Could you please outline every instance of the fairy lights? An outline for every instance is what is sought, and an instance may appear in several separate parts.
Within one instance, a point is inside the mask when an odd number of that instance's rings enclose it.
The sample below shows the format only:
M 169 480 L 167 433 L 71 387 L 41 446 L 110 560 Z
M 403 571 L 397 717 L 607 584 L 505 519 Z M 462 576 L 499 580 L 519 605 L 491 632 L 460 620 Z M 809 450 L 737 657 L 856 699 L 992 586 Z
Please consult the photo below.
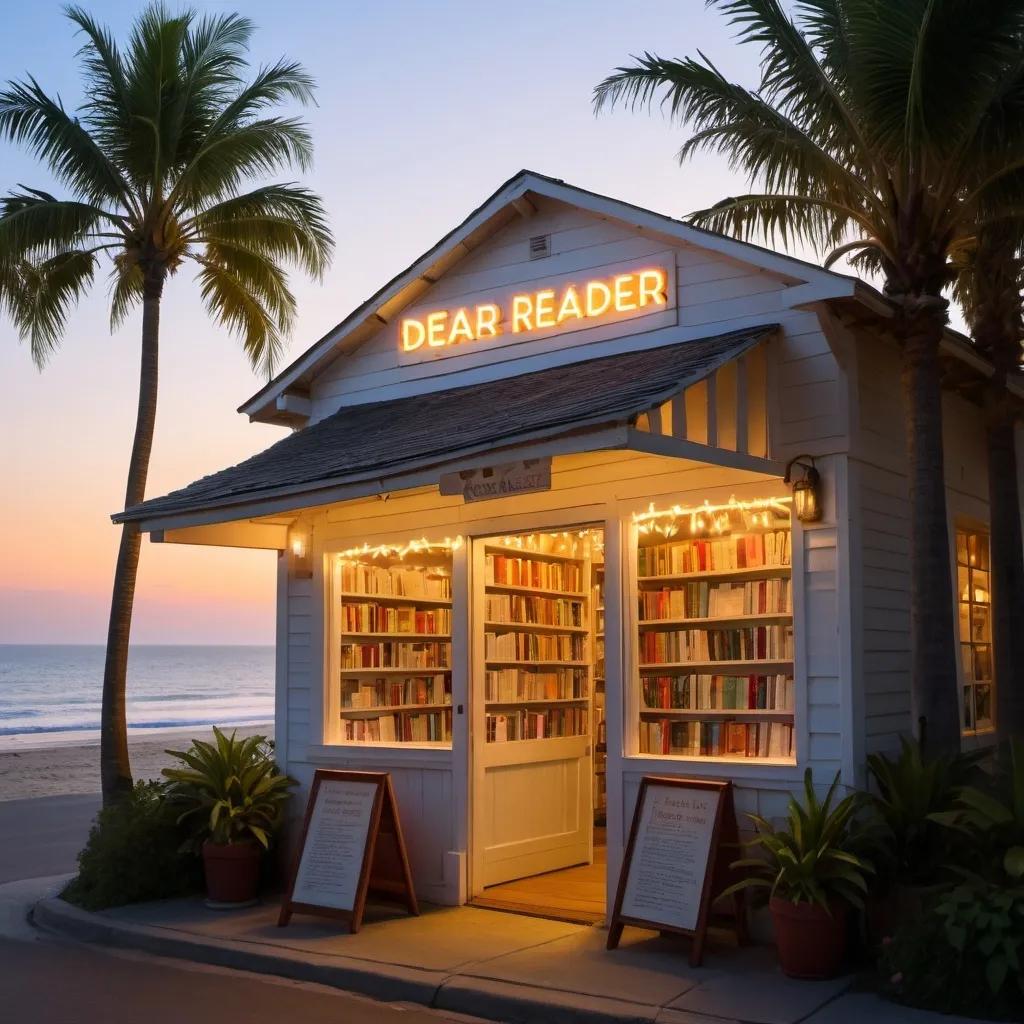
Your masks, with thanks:
M 763 526 L 770 526 L 773 515 L 789 517 L 792 497 L 758 499 L 753 501 L 739 501 L 732 496 L 726 504 L 712 504 L 706 501 L 700 506 L 691 507 L 673 506 L 659 511 L 652 502 L 647 512 L 633 514 L 633 520 L 641 534 L 658 533 L 667 538 L 674 536 L 679 532 L 681 522 L 689 521 L 689 534 L 722 533 L 731 527 L 735 518 L 740 518 L 747 529 Z
M 403 560 L 410 555 L 420 555 L 437 553 L 450 554 L 462 547 L 464 542 L 461 534 L 453 539 L 448 537 L 440 542 L 429 542 L 426 538 L 414 539 L 399 545 L 390 545 L 386 544 L 375 546 L 367 544 L 337 553 L 337 558 L 341 561 L 364 561 L 370 559 L 394 559 Z

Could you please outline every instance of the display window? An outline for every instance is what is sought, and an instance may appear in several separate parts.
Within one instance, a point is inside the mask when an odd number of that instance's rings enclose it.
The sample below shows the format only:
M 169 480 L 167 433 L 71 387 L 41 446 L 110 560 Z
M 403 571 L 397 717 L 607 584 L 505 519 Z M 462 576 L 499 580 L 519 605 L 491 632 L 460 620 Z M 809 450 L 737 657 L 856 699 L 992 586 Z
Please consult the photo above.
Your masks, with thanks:
M 398 546 L 366 547 L 333 555 L 333 629 L 335 640 L 330 698 L 334 742 L 345 744 L 423 744 L 450 747 L 452 740 L 452 553 L 461 541 L 430 544 L 424 541 Z
M 791 518 L 789 498 L 656 510 L 636 515 L 636 624 L 637 750 L 641 755 L 709 759 L 756 759 L 792 763 L 796 756 Z

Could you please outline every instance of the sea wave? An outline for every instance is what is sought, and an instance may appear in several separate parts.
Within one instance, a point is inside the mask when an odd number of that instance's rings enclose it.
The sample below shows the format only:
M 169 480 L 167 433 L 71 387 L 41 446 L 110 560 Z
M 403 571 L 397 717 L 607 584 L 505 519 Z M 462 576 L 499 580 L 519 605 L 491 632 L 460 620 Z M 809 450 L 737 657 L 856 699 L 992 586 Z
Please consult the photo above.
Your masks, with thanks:
M 268 715 L 264 714 L 247 718 L 235 718 L 229 723 L 224 723 L 222 719 L 208 718 L 196 719 L 172 719 L 142 723 L 129 723 L 128 732 L 148 730 L 178 728 L 211 727 L 216 726 L 223 729 L 269 723 Z M 0 736 L 21 735 L 60 734 L 74 732 L 96 731 L 99 727 L 98 723 L 77 723 L 64 726 L 38 726 L 0 727 Z

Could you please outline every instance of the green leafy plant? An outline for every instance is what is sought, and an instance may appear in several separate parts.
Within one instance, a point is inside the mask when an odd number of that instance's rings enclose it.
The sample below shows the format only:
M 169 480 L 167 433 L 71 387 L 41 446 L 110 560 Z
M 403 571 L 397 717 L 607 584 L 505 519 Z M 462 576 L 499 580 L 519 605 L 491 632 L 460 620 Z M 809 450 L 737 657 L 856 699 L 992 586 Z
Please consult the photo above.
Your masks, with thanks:
M 946 938 L 954 949 L 962 955 L 968 952 L 985 957 L 985 976 L 993 995 L 999 993 L 1012 970 L 1022 993 L 1024 993 L 1024 976 L 1021 972 L 1021 961 L 1024 956 L 1024 888 L 995 885 L 974 877 L 948 892 L 935 907 L 935 913 L 943 919 Z
M 1024 740 L 1012 738 L 996 759 L 994 776 L 987 787 L 967 786 L 959 792 L 959 802 L 962 809 L 953 819 L 953 823 L 965 830 L 975 839 L 986 871 L 1002 869 L 1009 878 L 1018 881 L 1024 878 Z
M 177 821 L 177 814 L 167 801 L 164 783 L 139 781 L 132 789 L 127 800 L 101 810 L 78 857 L 79 873 L 64 890 L 62 898 L 90 912 L 137 902 L 177 897 L 200 891 L 203 885 L 201 863 L 193 856 L 183 856 L 180 848 L 185 831 Z
M 1024 956 L 1024 887 L 994 885 L 976 875 L 934 897 L 921 915 L 911 919 L 882 948 L 880 964 L 891 997 L 915 1007 L 994 1020 L 1019 1021 L 1024 1019 L 1024 973 L 1021 969 Z
M 750 815 L 758 835 L 745 844 L 760 855 L 735 861 L 732 868 L 749 874 L 727 890 L 726 894 L 751 888 L 754 905 L 764 904 L 772 897 L 779 897 L 795 903 L 813 903 L 829 909 L 831 900 L 838 898 L 860 907 L 867 889 L 866 876 L 874 871 L 871 864 L 856 852 L 858 841 L 851 835 L 850 826 L 863 802 L 863 794 L 853 793 L 836 802 L 839 779 L 838 772 L 823 800 L 819 800 L 813 786 L 811 771 L 807 769 L 804 778 L 803 804 L 791 797 L 788 805 L 787 828 L 778 831 L 768 820 L 756 815 Z
M 291 787 L 298 785 L 295 780 L 279 772 L 266 737 L 259 735 L 237 740 L 235 731 L 229 737 L 215 727 L 215 743 L 194 740 L 190 751 L 166 751 L 183 763 L 184 767 L 164 769 L 162 774 L 169 780 L 168 799 L 179 808 L 183 808 L 177 822 L 191 824 L 193 830 L 184 847 L 197 848 L 207 841 L 217 844 L 227 844 L 254 839 L 267 849 L 278 825 Z
M 876 855 L 882 884 L 933 885 L 942 879 L 944 866 L 959 855 L 952 849 L 958 838 L 946 828 L 960 792 L 978 773 L 979 754 L 945 754 L 925 759 L 917 742 L 902 738 L 900 755 L 894 760 L 881 753 L 869 755 L 866 763 L 878 790 L 870 799 L 878 821 L 881 846 Z

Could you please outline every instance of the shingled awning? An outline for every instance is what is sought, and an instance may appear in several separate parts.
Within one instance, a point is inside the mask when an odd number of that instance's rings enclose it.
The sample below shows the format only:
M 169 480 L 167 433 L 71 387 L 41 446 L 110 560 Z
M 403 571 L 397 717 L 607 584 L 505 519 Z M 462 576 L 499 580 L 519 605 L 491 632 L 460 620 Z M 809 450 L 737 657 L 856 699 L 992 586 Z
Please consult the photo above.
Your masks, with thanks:
M 324 489 L 361 480 L 391 477 L 416 468 L 448 463 L 473 453 L 562 435 L 595 426 L 634 425 L 638 417 L 703 379 L 771 334 L 778 325 L 767 325 L 667 346 L 598 358 L 486 382 L 409 397 L 345 407 L 330 416 L 283 439 L 244 462 L 201 479 L 181 489 L 113 515 L 114 522 L 147 521 L 250 504 L 294 494 L 293 509 L 323 503 L 315 496 Z

